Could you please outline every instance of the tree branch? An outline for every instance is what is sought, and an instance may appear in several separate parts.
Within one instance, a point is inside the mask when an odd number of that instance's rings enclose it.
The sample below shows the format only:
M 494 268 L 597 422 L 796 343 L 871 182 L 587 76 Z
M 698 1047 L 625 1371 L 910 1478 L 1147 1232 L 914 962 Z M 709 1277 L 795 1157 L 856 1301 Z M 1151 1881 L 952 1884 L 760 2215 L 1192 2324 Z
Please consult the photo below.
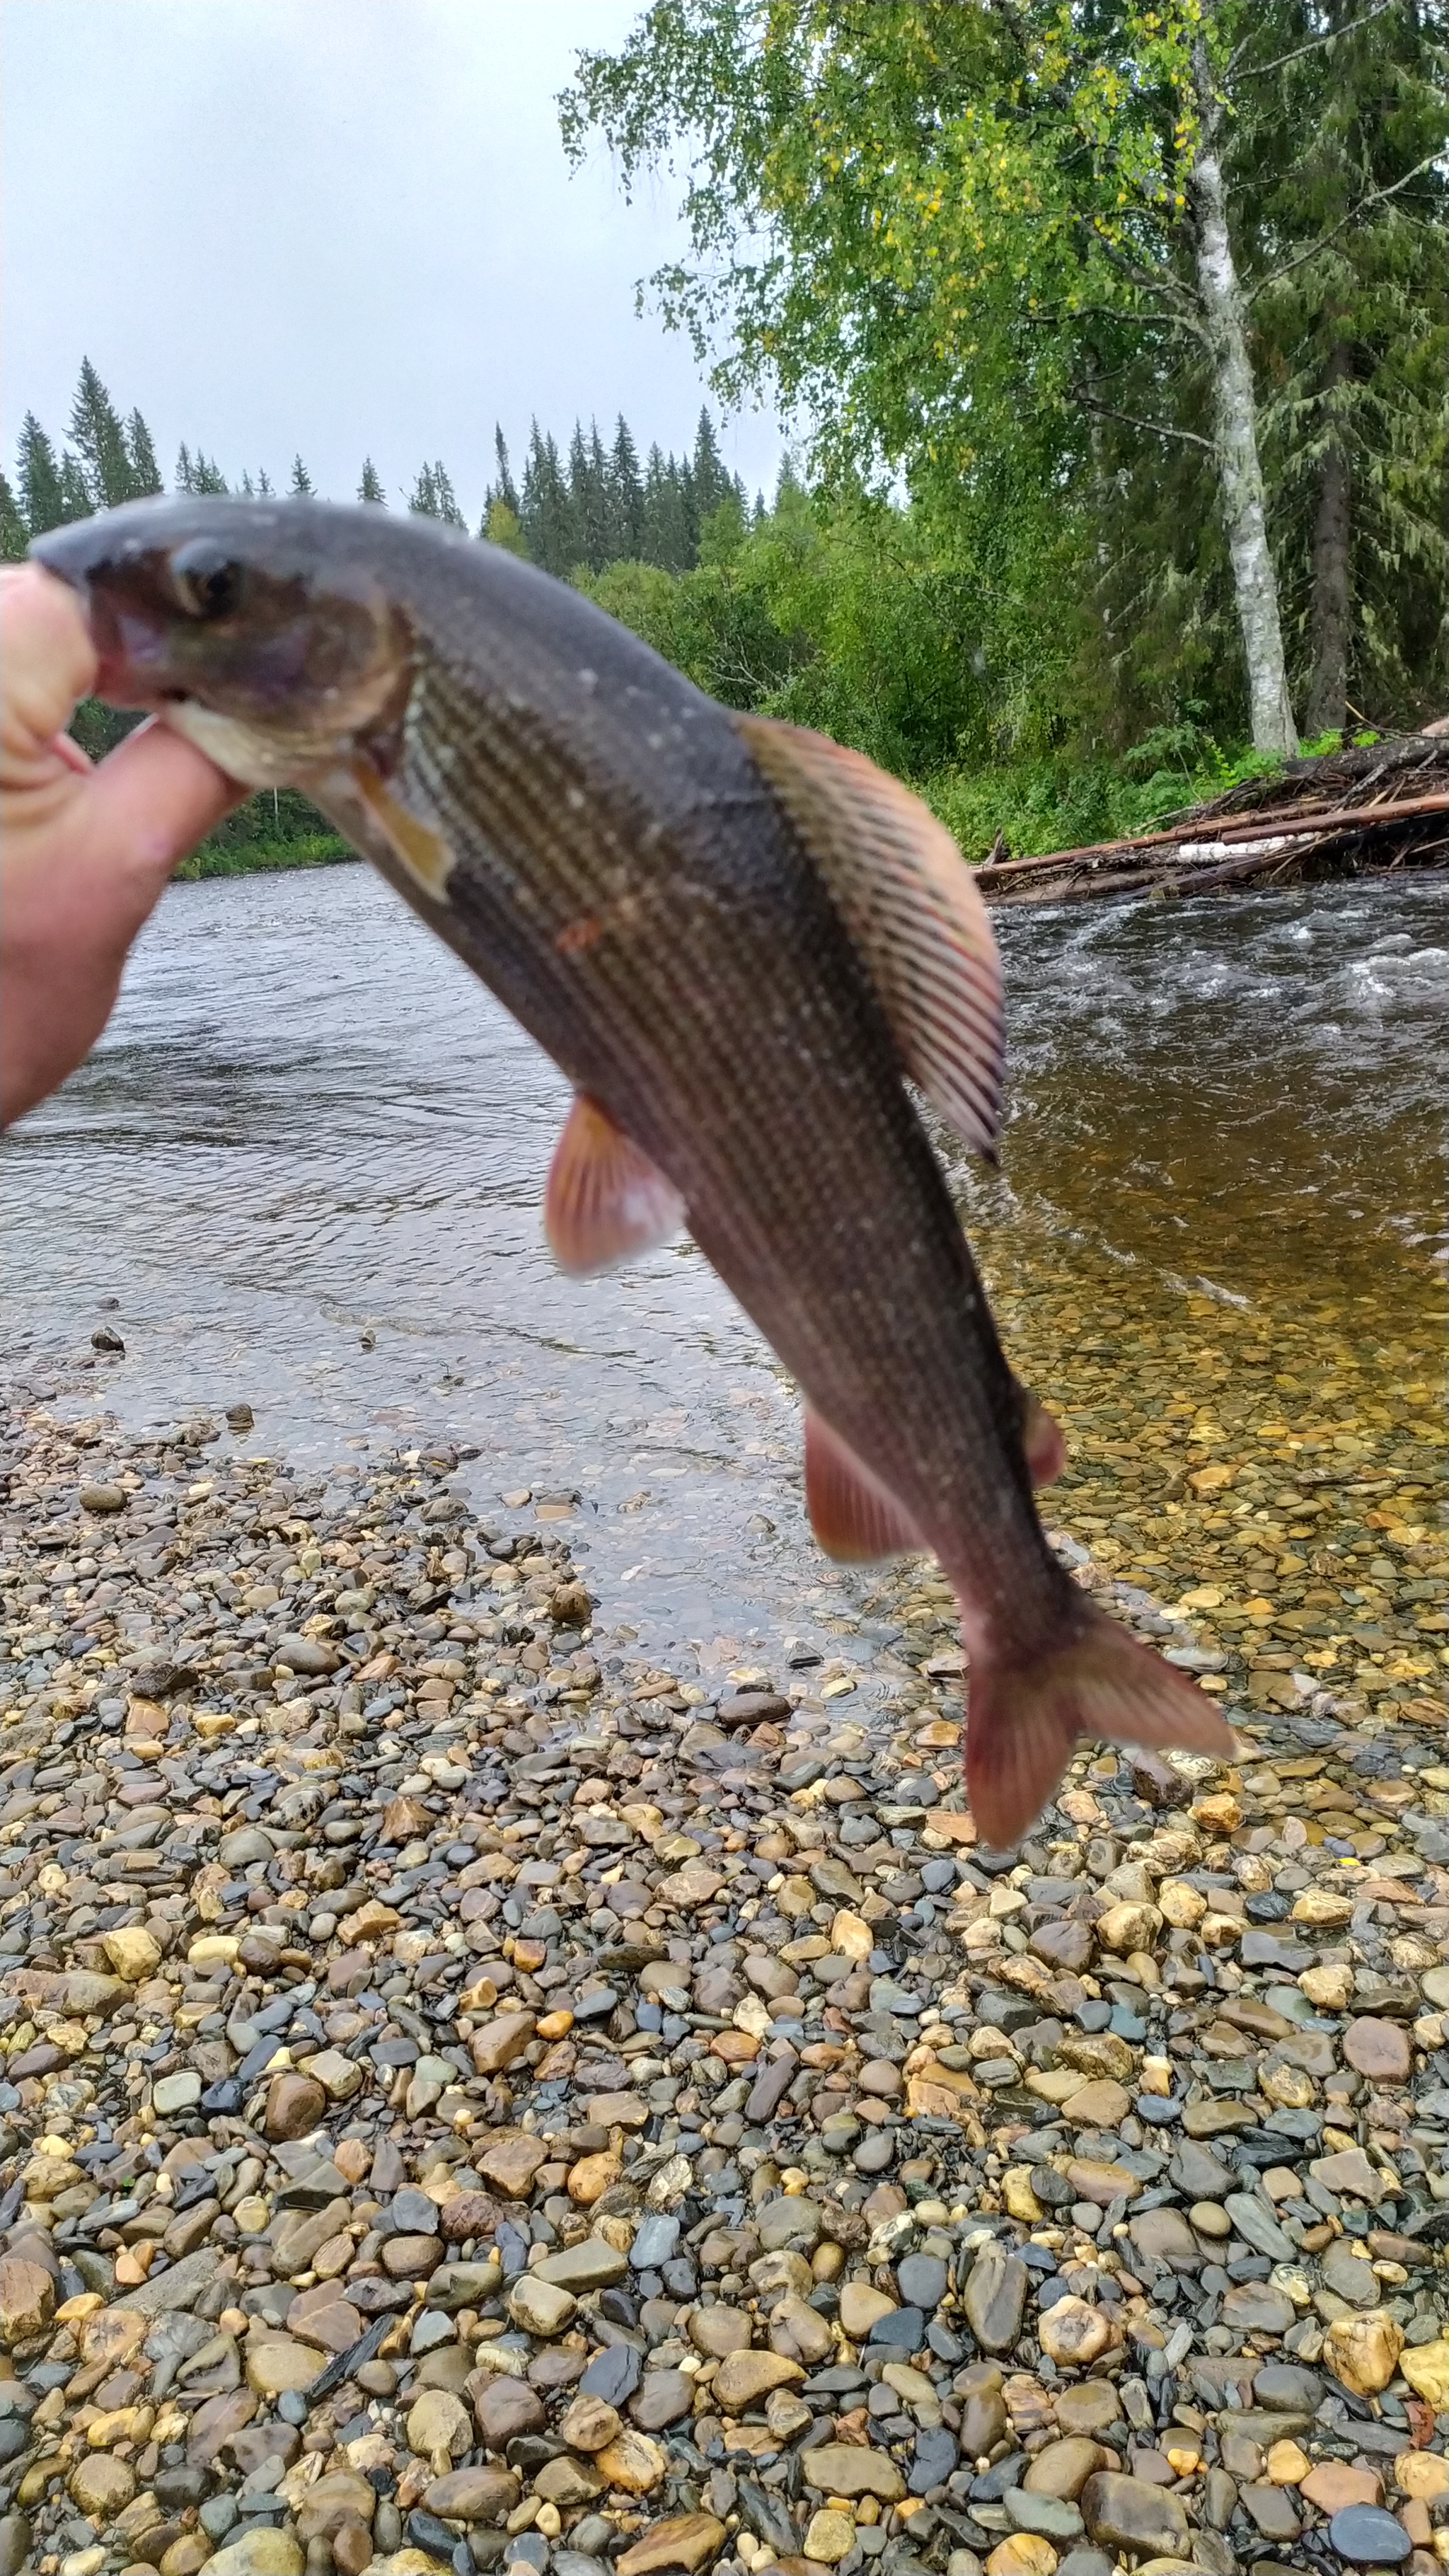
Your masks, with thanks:
M 1072 396 L 1081 406 L 1098 415 L 1155 435 L 1189 444 L 1215 456 L 1218 451 L 1213 441 L 1198 434 L 1167 424 L 1147 420 L 1124 412 L 1102 402 L 1079 386 L 1072 386 Z
M 1395 196 L 1420 176 L 1438 164 L 1443 155 L 1436 150 L 1394 182 L 1372 191 L 1357 202 L 1341 220 L 1295 256 L 1257 282 L 1249 292 L 1246 300 L 1251 303 L 1265 290 L 1317 256 L 1335 239 L 1375 204 Z
M 1296 48 L 1264 64 L 1246 66 L 1241 72 L 1241 77 L 1249 79 L 1267 76 L 1312 52 L 1353 33 L 1370 23 L 1387 9 L 1398 5 L 1398 0 L 1375 0 L 1375 4 L 1345 26 L 1330 28 Z M 1245 45 L 1236 49 L 1228 67 L 1229 78 L 1238 70 Z
M 1143 267 L 1120 251 L 1107 235 L 1099 217 L 1090 217 L 1089 222 L 1096 242 L 1108 264 L 1131 285 L 1148 294 L 1164 297 L 1169 303 L 1177 306 L 1184 326 L 1203 336 L 1194 308 L 1195 301 L 1190 292 L 1169 275 Z

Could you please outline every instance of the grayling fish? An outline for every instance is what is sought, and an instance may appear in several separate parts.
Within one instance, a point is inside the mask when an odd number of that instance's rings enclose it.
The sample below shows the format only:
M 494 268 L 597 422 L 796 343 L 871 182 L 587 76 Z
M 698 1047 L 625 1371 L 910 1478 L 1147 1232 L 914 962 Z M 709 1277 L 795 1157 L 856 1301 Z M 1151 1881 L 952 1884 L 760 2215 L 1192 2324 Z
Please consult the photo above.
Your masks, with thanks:
M 144 502 L 52 532 L 34 552 L 85 599 L 107 698 L 157 710 L 241 782 L 303 788 L 556 1060 L 577 1091 L 546 1185 L 547 1232 L 567 1268 L 597 1269 L 687 1227 L 803 1389 L 808 1511 L 822 1546 L 843 1558 L 933 1548 L 956 1587 L 970 1671 L 965 1771 L 973 1812 L 988 1843 L 1014 1841 L 1048 1798 L 1079 1735 L 1228 1753 L 1233 1739 L 1209 1699 L 1095 1608 L 1052 1557 L 1034 1509 L 1025 1434 L 1044 1474 L 1054 1469 L 1059 1437 L 1014 1381 L 904 1072 L 978 1149 L 991 1151 L 1000 1114 L 1000 974 L 985 909 L 949 835 L 901 784 L 819 736 L 722 708 L 579 594 L 498 549 L 375 509 L 199 499 Z

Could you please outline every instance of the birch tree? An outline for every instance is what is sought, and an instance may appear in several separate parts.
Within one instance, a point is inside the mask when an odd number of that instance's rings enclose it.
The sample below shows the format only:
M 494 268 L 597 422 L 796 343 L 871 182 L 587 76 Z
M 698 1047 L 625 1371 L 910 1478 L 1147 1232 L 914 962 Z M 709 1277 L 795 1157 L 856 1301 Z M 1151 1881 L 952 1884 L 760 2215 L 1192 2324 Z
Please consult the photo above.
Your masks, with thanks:
M 727 398 L 765 390 L 809 419 L 818 464 L 896 470 L 937 500 L 1033 485 L 1045 517 L 1079 520 L 1084 567 L 1101 555 L 1087 522 L 1112 520 L 1105 459 L 1130 445 L 1139 481 L 1177 481 L 1174 450 L 1205 467 L 1234 597 L 1246 712 L 1255 744 L 1279 754 L 1296 748 L 1262 433 L 1253 296 L 1278 247 L 1264 243 L 1258 208 L 1241 203 L 1236 82 L 1265 57 L 1263 24 L 1293 18 L 1305 46 L 1323 38 L 1317 0 L 1265 10 L 1242 0 L 1115 0 L 1091 12 L 1025 0 L 656 0 L 617 54 L 585 53 L 561 106 L 565 144 L 578 156 L 602 133 L 628 186 L 647 170 L 678 166 L 690 254 L 651 281 L 666 318 L 690 330 Z M 1243 239 L 1264 255 L 1253 277 L 1243 274 Z M 1333 223 L 1350 231 L 1361 210 L 1352 203 Z

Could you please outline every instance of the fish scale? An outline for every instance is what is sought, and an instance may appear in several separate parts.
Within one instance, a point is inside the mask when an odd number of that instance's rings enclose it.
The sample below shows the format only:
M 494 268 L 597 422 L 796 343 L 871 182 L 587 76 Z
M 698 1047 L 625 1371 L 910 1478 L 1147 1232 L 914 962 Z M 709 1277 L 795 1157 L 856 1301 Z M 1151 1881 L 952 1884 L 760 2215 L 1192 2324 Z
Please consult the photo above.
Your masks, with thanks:
M 973 1141 L 990 1148 L 1000 1089 L 999 978 L 981 902 L 941 826 L 900 785 L 824 739 L 722 709 L 579 594 L 504 553 L 422 522 L 298 501 L 267 507 L 212 499 L 138 503 L 50 534 L 35 551 L 85 596 L 107 695 L 152 707 L 240 778 L 304 787 L 561 1066 L 580 1094 L 549 1179 L 551 1217 L 581 1254 L 658 1240 L 683 1203 L 696 1242 L 786 1365 L 806 1396 L 806 1499 L 821 1542 L 847 1556 L 929 1544 L 954 1582 L 969 1660 L 967 1784 L 985 1838 L 1009 1842 L 1032 1820 L 1082 1732 L 1225 1752 L 1232 1738 L 1210 1702 L 1089 1604 L 1048 1550 L 1030 1493 L 1031 1404 L 1011 1376 L 945 1183 L 902 1076 L 907 1067 Z

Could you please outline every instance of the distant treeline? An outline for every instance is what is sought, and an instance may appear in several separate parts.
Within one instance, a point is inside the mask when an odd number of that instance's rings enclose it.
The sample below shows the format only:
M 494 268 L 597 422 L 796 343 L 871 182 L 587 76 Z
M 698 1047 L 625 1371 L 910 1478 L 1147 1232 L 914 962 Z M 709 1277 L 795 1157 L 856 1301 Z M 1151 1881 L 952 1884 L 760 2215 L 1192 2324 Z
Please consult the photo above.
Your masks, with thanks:
M 680 576 L 699 563 L 702 531 L 722 506 L 744 526 L 752 513 L 744 487 L 722 464 L 713 419 L 702 409 L 692 452 L 679 458 L 653 443 L 641 468 L 635 437 L 621 414 L 606 445 L 596 423 L 575 423 L 566 458 L 555 438 L 535 423 L 516 479 L 501 426 L 494 433 L 495 468 L 477 533 L 567 579 L 598 573 L 612 563 L 640 563 Z M 33 536 L 106 508 L 164 492 L 152 430 L 138 409 L 124 416 L 88 358 L 82 364 L 65 440 L 59 445 L 31 411 L 22 423 L 13 481 L 0 472 L 0 556 L 22 560 Z M 226 820 L 182 873 L 202 875 L 273 865 L 315 864 L 352 854 L 306 798 L 287 790 L 256 795 Z M 265 469 L 243 470 L 232 484 L 213 456 L 182 443 L 172 483 L 176 492 L 268 498 L 277 490 Z M 406 498 L 407 510 L 462 529 L 468 525 L 444 463 L 424 462 Z M 74 730 L 93 756 L 101 756 L 134 721 L 90 701 L 79 713 Z M 356 498 L 383 507 L 389 499 L 370 456 L 362 464 Z M 317 488 L 299 452 L 282 487 L 288 496 L 311 496 Z M 759 522 L 766 506 L 757 495 L 752 514 Z
M 722 464 L 712 416 L 702 408 L 692 452 L 679 458 L 652 444 L 642 468 L 633 432 L 620 414 L 607 445 L 596 423 L 575 422 L 566 460 L 556 439 L 534 422 L 521 471 L 516 480 L 501 426 L 494 431 L 495 476 L 488 486 L 478 532 L 563 577 L 628 559 L 683 573 L 698 564 L 701 529 L 723 502 L 748 512 L 746 488 Z M 0 472 L 0 550 L 6 560 L 23 558 L 31 538 L 68 521 L 165 490 L 152 433 L 139 409 L 124 418 L 89 359 L 82 364 L 65 443 L 59 447 L 32 411 L 24 416 L 13 483 Z M 214 458 L 182 443 L 174 471 L 177 492 L 269 498 L 277 491 L 265 469 L 243 470 L 232 484 Z M 404 501 L 408 511 L 463 529 L 468 525 L 445 464 L 425 461 Z M 356 498 L 385 507 L 389 498 L 370 456 L 363 460 Z M 283 488 L 288 496 L 311 496 L 317 488 L 299 452 Z

